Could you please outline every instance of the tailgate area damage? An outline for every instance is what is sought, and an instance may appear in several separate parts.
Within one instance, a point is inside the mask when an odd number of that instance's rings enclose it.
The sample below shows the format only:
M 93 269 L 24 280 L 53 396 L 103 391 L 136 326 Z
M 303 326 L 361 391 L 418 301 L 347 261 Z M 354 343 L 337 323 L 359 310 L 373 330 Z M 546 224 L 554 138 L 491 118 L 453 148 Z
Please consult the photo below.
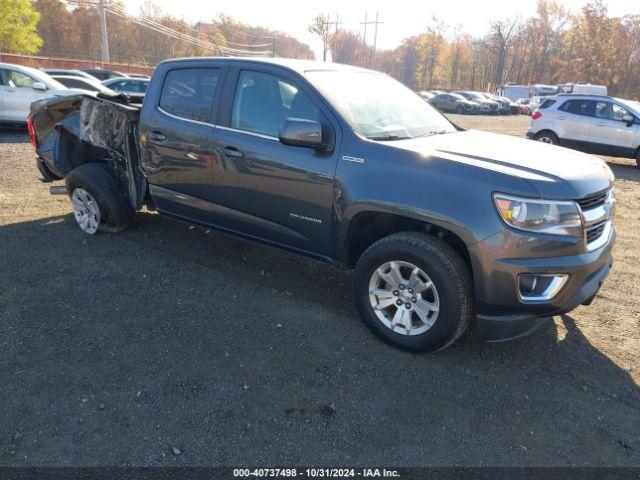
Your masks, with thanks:
M 37 139 L 37 149 L 40 163 L 54 179 L 62 179 L 73 169 L 84 163 L 97 162 L 108 164 L 119 182 L 125 196 L 135 210 L 139 209 L 143 204 L 147 188 L 146 176 L 141 166 L 137 140 L 140 108 L 127 104 L 125 99 L 120 96 L 111 98 L 95 97 L 86 94 L 66 97 L 55 97 L 35 102 L 31 105 L 31 116 Z

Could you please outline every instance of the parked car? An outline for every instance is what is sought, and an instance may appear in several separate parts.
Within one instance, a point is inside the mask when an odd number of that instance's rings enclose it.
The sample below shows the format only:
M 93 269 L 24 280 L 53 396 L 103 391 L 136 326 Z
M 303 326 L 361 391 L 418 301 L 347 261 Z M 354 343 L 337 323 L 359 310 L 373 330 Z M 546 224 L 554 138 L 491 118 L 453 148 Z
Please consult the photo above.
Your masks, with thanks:
M 529 115 L 531 115 L 532 111 L 531 109 L 530 102 L 531 99 L 527 97 L 528 98 L 521 98 L 516 101 L 516 103 L 519 107 L 519 110 L 520 114 Z
M 611 97 L 586 95 L 561 94 L 551 99 L 547 99 L 532 116 L 530 126 L 526 136 L 544 143 L 564 146 L 585 152 L 618 157 L 634 158 L 640 168 L 640 105 L 636 102 Z
M 461 95 L 468 100 L 478 103 L 480 113 L 487 114 L 499 114 L 499 105 L 496 101 L 488 99 L 485 95 L 480 92 L 466 91 L 456 91 L 452 93 L 456 93 Z
M 425 91 L 419 91 L 418 94 L 421 97 L 426 101 L 428 102 L 432 102 L 431 101 L 436 95 L 431 92 Z
M 553 96 L 534 96 L 530 98 L 529 104 L 529 108 L 532 114 L 535 112 L 544 101 L 549 98 L 553 98 Z
M 549 145 L 491 133 L 461 130 L 403 85 L 387 75 L 353 67 L 299 60 L 225 58 L 176 59 L 158 64 L 141 109 L 99 98 L 83 96 L 36 102 L 32 107 L 30 130 L 43 180 L 64 179 L 77 224 L 86 234 L 123 229 L 142 205 L 163 214 L 290 250 L 353 272 L 355 301 L 363 321 L 376 334 L 393 345 L 413 351 L 437 351 L 454 342 L 473 320 L 482 339 L 497 341 L 526 335 L 553 315 L 560 315 L 592 300 L 609 271 L 615 234 L 611 219 L 614 208 L 613 175 L 603 160 Z M 265 320 L 258 316 L 252 320 L 258 326 Z
M 102 84 L 99 80 L 84 77 L 80 77 L 61 75 L 51 75 L 52 78 L 65 86 L 69 88 L 80 89 L 92 92 L 101 92 L 107 94 L 115 94 L 116 92 Z
M 508 98 L 504 97 L 500 97 L 496 95 L 490 93 L 484 92 L 480 92 L 486 99 L 494 101 L 498 103 L 498 111 L 500 114 L 507 115 L 512 113 L 511 102 Z
M 134 73 L 127 73 L 127 76 L 131 78 L 139 78 L 149 80 L 150 78 L 150 76 L 149 75 Z
M 81 70 L 65 69 L 45 68 L 40 69 L 46 73 L 52 76 L 67 76 L 82 77 L 93 81 L 97 80 L 97 78 Z
M 73 89 L 69 89 L 40 70 L 34 68 L 0 62 L 0 123 L 26 123 L 30 105 L 34 101 L 53 96 L 73 95 L 86 92 Z
M 127 75 L 121 72 L 115 71 L 106 70 L 98 69 L 84 69 L 83 71 L 89 74 L 102 81 L 114 78 L 123 77 L 127 77 Z
M 479 112 L 479 103 L 468 100 L 461 95 L 453 93 L 442 93 L 444 94 L 437 95 L 431 100 L 431 104 L 443 112 L 451 112 L 461 114 L 474 114 Z
M 149 80 L 128 77 L 126 78 L 113 78 L 102 82 L 103 85 L 117 92 L 129 94 L 145 94 L 146 91 L 149 84 Z

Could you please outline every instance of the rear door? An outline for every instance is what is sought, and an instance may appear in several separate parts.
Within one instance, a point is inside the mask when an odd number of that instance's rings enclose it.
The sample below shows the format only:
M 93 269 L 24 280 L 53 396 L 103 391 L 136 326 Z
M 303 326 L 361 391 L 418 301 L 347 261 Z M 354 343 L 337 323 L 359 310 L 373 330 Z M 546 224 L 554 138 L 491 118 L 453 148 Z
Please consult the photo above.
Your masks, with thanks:
M 629 125 L 622 119 L 627 115 L 633 116 L 628 110 L 614 102 L 607 100 L 602 100 L 596 102 L 595 115 L 595 120 L 591 123 L 590 132 L 591 141 L 597 144 L 595 147 L 600 153 L 605 154 L 609 152 L 621 154 L 626 150 L 632 151 L 635 141 L 636 135 L 638 128 L 638 119 L 636 118 L 633 124 Z
M 209 64 L 200 61 L 191 63 L 185 62 L 166 67 L 166 71 L 157 72 L 161 77 L 161 81 L 153 85 L 144 104 L 140 124 L 142 159 L 147 174 L 151 192 L 158 209 L 166 213 L 214 224 L 215 218 L 211 207 L 212 195 L 212 167 L 217 158 L 214 149 L 215 117 L 225 70 L 220 64 Z
M 322 255 L 328 253 L 333 209 L 333 191 L 340 132 L 335 118 L 304 80 L 284 69 L 263 65 L 246 64 L 246 67 L 234 66 L 226 83 L 217 136 L 219 160 L 214 166 L 215 200 L 219 207 L 222 226 L 304 251 Z M 319 121 L 323 128 L 323 141 L 333 146 L 323 153 L 310 148 L 283 145 L 278 138 L 278 131 L 288 116 Z
M 594 119 L 595 107 L 595 101 L 586 99 L 571 99 L 566 101 L 558 107 L 556 119 L 557 123 L 556 131 L 561 139 L 573 142 L 584 143 L 589 142 L 590 128 Z M 542 114 L 548 115 L 550 110 Z

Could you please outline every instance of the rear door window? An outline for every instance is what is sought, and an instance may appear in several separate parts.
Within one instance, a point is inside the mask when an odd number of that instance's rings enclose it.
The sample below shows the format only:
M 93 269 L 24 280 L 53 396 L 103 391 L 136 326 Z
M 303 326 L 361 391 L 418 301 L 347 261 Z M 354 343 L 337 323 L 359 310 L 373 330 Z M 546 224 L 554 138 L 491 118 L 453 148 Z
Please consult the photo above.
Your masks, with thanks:
M 165 78 L 160 97 L 159 105 L 161 109 L 168 113 L 182 118 L 204 122 L 211 122 L 210 116 L 214 97 L 218 83 L 220 70 L 216 68 L 185 68 L 170 70 Z
M 589 100 L 581 100 L 575 99 L 566 101 L 559 109 L 568 113 L 584 116 L 595 116 L 596 110 L 596 102 Z

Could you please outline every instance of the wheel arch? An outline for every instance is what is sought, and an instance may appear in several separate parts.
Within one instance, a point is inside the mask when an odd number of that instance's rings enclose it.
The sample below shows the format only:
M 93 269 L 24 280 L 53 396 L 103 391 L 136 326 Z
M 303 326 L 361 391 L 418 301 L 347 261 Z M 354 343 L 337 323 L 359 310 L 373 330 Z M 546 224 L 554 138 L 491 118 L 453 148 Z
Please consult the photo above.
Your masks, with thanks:
M 378 208 L 361 209 L 352 216 L 344 230 L 343 237 L 340 243 L 342 247 L 342 264 L 349 269 L 354 268 L 359 258 L 369 246 L 382 238 L 392 234 L 407 231 L 424 232 L 439 238 L 454 248 L 460 255 L 469 268 L 470 273 L 473 273 L 473 266 L 470 253 L 467 245 L 474 243 L 476 240 L 472 233 L 463 226 L 451 220 L 440 217 L 425 215 L 415 212 L 399 211 L 391 212 Z

